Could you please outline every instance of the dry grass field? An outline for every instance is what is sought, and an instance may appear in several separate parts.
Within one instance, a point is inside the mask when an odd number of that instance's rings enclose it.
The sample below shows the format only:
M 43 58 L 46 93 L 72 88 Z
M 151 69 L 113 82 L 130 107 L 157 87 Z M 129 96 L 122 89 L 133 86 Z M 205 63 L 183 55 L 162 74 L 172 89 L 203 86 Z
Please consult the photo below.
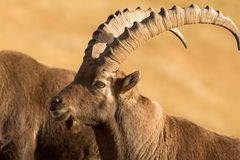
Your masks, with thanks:
M 180 28 L 188 41 L 189 49 L 185 49 L 177 39 L 170 33 L 165 33 L 151 40 L 137 49 L 133 55 L 122 65 L 122 69 L 128 73 L 140 69 L 142 72 L 142 80 L 138 86 L 143 94 L 150 97 L 155 100 L 159 101 L 167 113 L 187 118 L 207 128 L 229 135 L 240 136 L 240 50 L 238 53 L 234 37 L 229 32 L 217 26 L 203 25 L 193 25 Z M 161 7 L 169 8 L 175 4 L 183 7 L 195 3 L 202 7 L 208 4 L 221 11 L 226 15 L 231 17 L 240 28 L 240 18 L 239 14 L 240 4 L 240 0 L 214 0 L 190 1 L 174 0 L 170 1 L 148 0 L 115 1 L 105 0 L 94 0 L 88 1 L 76 0 L 0 0 L 0 49 L 7 49 L 20 51 L 25 53 L 46 64 L 54 66 L 77 70 L 82 60 L 84 50 L 92 33 L 109 15 L 117 10 L 127 8 L 125 7 L 134 8 L 141 6 L 147 8 L 151 7 L 157 10 Z

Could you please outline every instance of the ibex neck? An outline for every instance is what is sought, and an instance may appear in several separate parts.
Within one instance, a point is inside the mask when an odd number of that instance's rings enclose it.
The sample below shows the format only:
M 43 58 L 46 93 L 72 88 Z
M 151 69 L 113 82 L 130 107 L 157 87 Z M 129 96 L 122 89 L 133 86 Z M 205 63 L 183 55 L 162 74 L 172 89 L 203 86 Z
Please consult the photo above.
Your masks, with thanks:
M 125 159 L 133 160 L 137 160 L 154 159 L 155 155 L 159 149 L 159 144 L 162 138 L 162 134 L 164 126 L 165 119 L 165 115 L 162 109 L 158 104 L 153 102 L 146 98 L 141 96 L 137 99 L 135 104 L 130 106 L 126 104 L 125 106 L 121 106 L 121 110 L 119 114 L 118 121 L 119 125 L 121 128 L 121 135 L 124 141 L 126 149 Z
M 122 140 L 118 126 L 115 120 L 113 119 L 114 120 L 110 120 L 106 123 L 99 126 L 93 128 L 95 133 L 96 139 L 101 157 L 102 160 L 124 160 L 124 156 L 123 156 L 125 151 L 124 148 L 125 148 Z
M 143 160 L 151 158 L 156 155 L 155 151 L 163 149 L 159 145 L 163 138 L 163 131 L 165 120 L 165 115 L 161 107 L 156 103 L 154 103 L 148 99 L 141 96 L 133 100 L 129 103 L 122 99 L 119 104 L 122 104 L 118 108 L 114 118 L 110 120 L 106 123 L 94 128 L 95 134 L 101 157 L 104 160 L 122 160 L 126 159 L 133 160 L 139 159 Z
M 120 101 L 121 106 L 119 106 L 115 116 L 116 121 L 118 128 L 118 138 L 120 141 L 118 143 L 122 152 L 118 152 L 123 156 L 122 159 L 137 160 L 143 160 L 151 158 L 154 159 L 153 156 L 156 154 L 155 151 L 159 150 L 159 144 L 161 140 L 165 121 L 165 115 L 162 109 L 158 104 L 153 102 L 147 98 L 140 96 L 136 96 L 134 100 L 133 98 L 130 103 L 124 100 Z

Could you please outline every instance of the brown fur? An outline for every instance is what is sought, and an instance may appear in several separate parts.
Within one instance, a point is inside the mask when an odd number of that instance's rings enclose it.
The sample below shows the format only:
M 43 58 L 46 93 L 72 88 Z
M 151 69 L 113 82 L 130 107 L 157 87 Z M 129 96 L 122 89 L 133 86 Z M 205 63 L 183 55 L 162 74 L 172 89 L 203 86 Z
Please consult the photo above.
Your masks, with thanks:
M 89 43 L 85 53 L 84 60 L 73 82 L 61 91 L 54 100 L 60 103 L 52 103 L 51 110 L 53 117 L 57 120 L 67 120 L 70 118 L 93 127 L 102 160 L 146 160 L 155 159 L 170 160 L 174 159 L 183 160 L 240 160 L 240 140 L 236 138 L 227 137 L 215 133 L 196 125 L 189 121 L 167 115 L 158 104 L 145 97 L 140 94 L 135 86 L 138 82 L 140 78 L 140 72 L 135 72 L 126 76 L 118 70 L 121 63 L 125 61 L 130 54 L 142 43 L 155 36 L 174 27 L 178 27 L 183 25 L 200 23 L 203 24 L 212 24 L 221 26 L 231 31 L 237 40 L 238 48 L 240 48 L 240 34 L 237 27 L 232 20 L 209 6 L 202 9 L 193 4 L 185 8 L 174 6 L 169 10 L 162 8 L 159 13 L 155 12 L 150 9 L 151 13 L 146 17 L 141 16 L 146 12 L 139 8 L 130 15 L 130 10 L 118 11 L 109 17 L 107 21 L 98 27 Z M 105 40 L 109 38 L 113 41 Z
M 145 97 L 140 94 L 136 87 L 124 92 L 120 89 L 126 76 L 121 72 L 114 73 L 102 70 L 96 60 L 92 60 L 85 63 L 83 63 L 73 82 L 59 93 L 57 97 L 61 98 L 62 102 L 56 106 L 52 106 L 52 111 L 60 113 L 67 108 L 71 111 L 71 113 L 76 119 L 81 121 L 85 124 L 92 126 L 94 130 L 101 157 L 104 160 L 143 160 L 158 159 L 165 160 L 169 159 L 188 160 L 240 160 L 240 140 L 236 138 L 227 137 L 205 129 L 187 120 L 170 116 L 165 114 L 161 106 Z M 96 85 L 99 80 L 106 85 L 104 87 Z
M 48 67 L 37 62 L 31 58 L 20 53 L 9 51 L 0 51 L 0 114 L 0 159 L 3 160 L 51 160 L 61 160 L 98 159 L 98 152 L 93 132 L 91 128 L 84 125 L 79 126 L 81 130 L 79 133 L 71 133 L 65 129 L 65 122 L 55 122 L 51 117 L 49 112 L 50 102 L 50 98 L 73 79 L 75 73 L 72 71 L 61 69 Z

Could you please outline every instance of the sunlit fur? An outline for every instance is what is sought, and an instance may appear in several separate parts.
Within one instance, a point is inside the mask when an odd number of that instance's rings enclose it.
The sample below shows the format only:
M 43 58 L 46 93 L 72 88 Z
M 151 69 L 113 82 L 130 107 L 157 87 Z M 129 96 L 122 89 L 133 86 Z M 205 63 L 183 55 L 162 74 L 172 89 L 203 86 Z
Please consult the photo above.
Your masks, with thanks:
M 187 120 L 180 118 L 167 115 L 159 104 L 141 95 L 135 87 L 125 92 L 121 92 L 121 85 L 125 74 L 118 70 L 116 74 L 104 70 L 93 60 L 82 65 L 73 82 L 57 95 L 62 99 L 61 109 L 71 107 L 72 115 L 78 120 L 93 127 L 95 134 L 101 157 L 104 160 L 108 160 L 112 159 L 117 160 L 133 160 L 160 159 L 164 160 L 171 159 L 188 160 L 192 159 L 197 160 L 236 160 L 240 159 L 240 140 L 236 138 L 227 137 L 208 130 L 197 125 Z M 106 84 L 105 89 L 99 89 L 94 86 L 95 80 L 100 80 Z
M 0 133 L 0 159 L 3 160 L 56 160 L 65 160 L 94 159 L 98 159 L 98 153 L 93 132 L 92 129 L 83 125 L 79 126 L 80 132 L 76 134 L 67 131 L 64 122 L 56 122 L 51 118 L 49 110 L 51 97 L 72 80 L 73 80 L 75 73 L 71 71 L 55 68 L 48 67 L 37 62 L 31 58 L 20 53 L 9 51 L 1 51 L 0 54 Z

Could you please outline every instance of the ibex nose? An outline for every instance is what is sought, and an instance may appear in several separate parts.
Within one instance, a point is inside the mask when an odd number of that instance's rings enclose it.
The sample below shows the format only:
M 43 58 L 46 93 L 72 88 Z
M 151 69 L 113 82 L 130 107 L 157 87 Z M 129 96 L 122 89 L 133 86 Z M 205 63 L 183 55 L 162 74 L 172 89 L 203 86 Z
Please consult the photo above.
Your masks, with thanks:
M 58 108 L 59 104 L 63 103 L 62 102 L 61 98 L 57 96 L 53 98 L 51 102 L 51 108 L 50 109 L 52 110 L 56 110 Z

